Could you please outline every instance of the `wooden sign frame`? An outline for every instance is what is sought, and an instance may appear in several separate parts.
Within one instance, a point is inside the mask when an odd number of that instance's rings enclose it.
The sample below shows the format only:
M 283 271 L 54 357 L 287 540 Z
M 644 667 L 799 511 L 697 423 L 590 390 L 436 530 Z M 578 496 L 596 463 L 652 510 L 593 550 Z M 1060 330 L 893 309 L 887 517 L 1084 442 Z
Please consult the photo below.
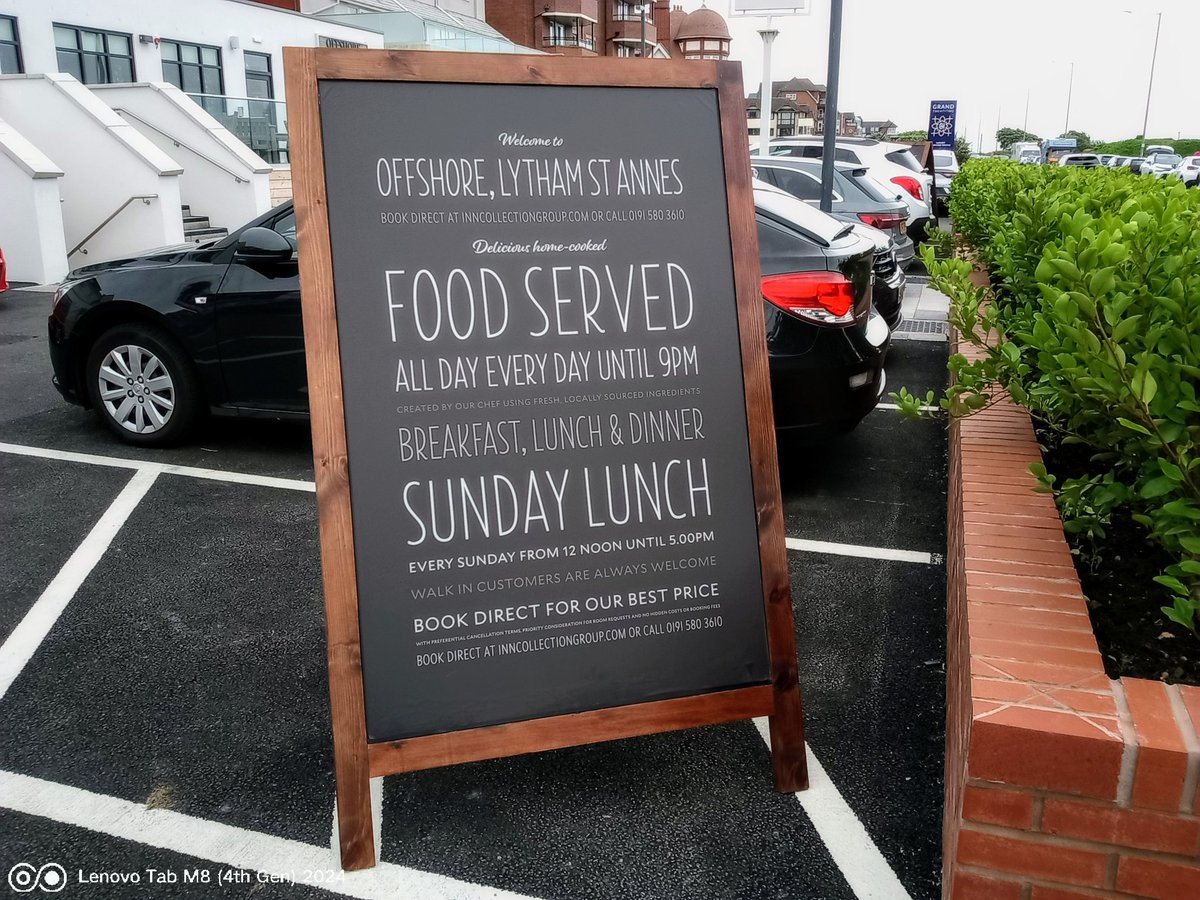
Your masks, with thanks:
M 341 859 L 345 870 L 369 867 L 376 864 L 369 781 L 372 777 L 769 715 L 774 778 L 780 792 L 807 788 L 803 714 L 799 688 L 793 611 L 784 537 L 753 199 L 740 65 L 729 62 L 567 58 L 544 56 L 288 47 L 284 52 L 290 119 L 292 168 L 301 255 L 299 259 L 327 625 L 329 675 Z M 753 492 L 756 509 L 771 681 L 767 684 L 384 742 L 367 742 L 356 570 L 341 367 L 318 90 L 321 79 L 614 87 L 707 88 L 717 91 L 728 198 L 728 213 L 745 392 Z

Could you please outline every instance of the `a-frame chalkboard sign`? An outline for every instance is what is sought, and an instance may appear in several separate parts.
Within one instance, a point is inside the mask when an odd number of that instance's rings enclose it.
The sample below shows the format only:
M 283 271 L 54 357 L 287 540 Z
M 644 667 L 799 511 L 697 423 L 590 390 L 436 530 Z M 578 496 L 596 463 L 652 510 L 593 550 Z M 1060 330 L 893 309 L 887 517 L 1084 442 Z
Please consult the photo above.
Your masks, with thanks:
M 376 776 L 769 715 L 776 786 L 787 792 L 807 786 L 791 594 L 784 540 L 740 66 L 725 62 L 290 48 L 284 52 L 328 636 L 328 656 L 342 863 L 349 870 L 375 864 L 368 779 Z

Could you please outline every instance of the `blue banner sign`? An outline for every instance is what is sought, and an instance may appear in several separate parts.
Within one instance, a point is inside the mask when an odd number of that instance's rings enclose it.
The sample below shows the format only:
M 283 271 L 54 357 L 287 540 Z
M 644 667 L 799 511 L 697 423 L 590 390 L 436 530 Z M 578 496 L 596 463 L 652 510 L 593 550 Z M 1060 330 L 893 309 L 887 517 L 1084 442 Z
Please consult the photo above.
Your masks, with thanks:
M 957 100 L 939 101 L 931 101 L 928 131 L 928 137 L 935 149 L 953 149 L 955 141 Z

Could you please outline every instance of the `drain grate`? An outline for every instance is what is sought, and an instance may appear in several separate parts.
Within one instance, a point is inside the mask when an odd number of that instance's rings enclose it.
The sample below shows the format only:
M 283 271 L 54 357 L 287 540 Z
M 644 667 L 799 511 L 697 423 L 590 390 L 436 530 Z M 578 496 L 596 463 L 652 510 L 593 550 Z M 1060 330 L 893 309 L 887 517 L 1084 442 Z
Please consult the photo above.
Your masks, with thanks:
M 912 340 L 945 340 L 947 335 L 947 325 L 945 321 L 919 319 L 910 319 L 901 323 L 893 333 L 893 339 L 901 340 L 905 339 Z

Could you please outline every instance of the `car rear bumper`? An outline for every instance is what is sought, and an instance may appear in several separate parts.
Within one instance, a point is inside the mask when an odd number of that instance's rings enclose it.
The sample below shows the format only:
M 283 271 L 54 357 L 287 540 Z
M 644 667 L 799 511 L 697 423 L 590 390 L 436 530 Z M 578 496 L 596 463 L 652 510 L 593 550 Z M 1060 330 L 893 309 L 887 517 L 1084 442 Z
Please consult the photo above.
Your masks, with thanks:
M 884 362 L 890 342 L 890 335 L 882 317 L 873 317 L 867 328 L 824 328 L 819 338 L 822 347 L 815 346 L 810 352 L 794 356 L 770 355 L 770 371 L 776 430 L 782 435 L 815 439 L 833 436 L 850 430 L 877 405 L 885 385 Z

